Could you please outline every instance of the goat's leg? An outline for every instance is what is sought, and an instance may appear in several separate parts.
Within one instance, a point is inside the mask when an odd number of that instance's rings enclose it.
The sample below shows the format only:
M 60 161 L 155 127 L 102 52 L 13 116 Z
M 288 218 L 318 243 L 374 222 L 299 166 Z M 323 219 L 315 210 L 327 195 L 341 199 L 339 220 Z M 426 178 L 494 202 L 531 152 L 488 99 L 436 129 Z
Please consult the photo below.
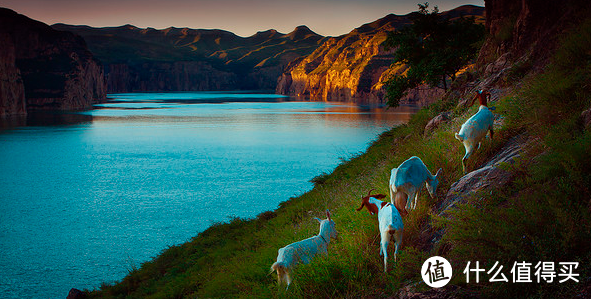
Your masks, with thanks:
M 289 287 L 292 281 L 292 280 L 291 276 L 289 272 L 290 271 L 286 272 L 286 276 L 287 284 L 286 290 L 288 290 Z
M 493 140 L 494 130 L 493 132 L 493 128 L 492 125 L 489 129 L 489 130 L 491 141 Z
M 384 268 L 384 272 L 387 272 L 387 260 L 388 256 L 387 251 L 388 242 L 386 241 L 387 242 L 382 241 L 381 244 L 381 251 L 383 254 Z M 388 234 L 388 232 L 385 233 Z
M 471 154 L 472 154 L 473 148 L 472 146 L 466 146 L 466 152 L 462 160 L 463 172 L 465 175 L 466 171 L 466 163 Z
M 394 234 L 395 251 L 394 254 L 395 262 L 397 262 L 397 254 L 400 243 L 401 245 L 403 234 L 402 230 L 397 230 Z
M 402 216 L 406 216 L 408 213 L 406 207 L 408 199 L 408 195 L 404 192 L 398 191 L 395 195 L 395 199 L 394 204 L 397 209 L 401 215 Z
M 391 203 L 395 205 L 395 201 L 394 194 L 393 190 L 392 185 L 389 185 L 390 196 L 391 202 Z
M 417 194 L 417 190 L 413 187 L 411 187 L 410 189 L 409 187 L 409 192 L 407 200 L 407 207 L 405 208 L 412 210 L 414 209 L 413 200 L 415 200 L 416 194 Z

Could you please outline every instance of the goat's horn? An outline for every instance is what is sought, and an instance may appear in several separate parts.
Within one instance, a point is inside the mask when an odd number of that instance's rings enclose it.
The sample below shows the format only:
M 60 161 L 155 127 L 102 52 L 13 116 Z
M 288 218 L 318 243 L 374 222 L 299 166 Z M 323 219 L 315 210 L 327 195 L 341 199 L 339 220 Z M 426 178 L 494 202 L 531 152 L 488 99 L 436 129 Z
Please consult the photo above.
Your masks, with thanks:
M 326 212 L 328 220 L 330 221 L 331 220 L 330 217 L 330 213 L 328 209 L 327 210 Z
M 367 197 L 368 195 L 368 198 L 371 194 L 371 192 L 375 189 L 371 189 L 368 193 Z
M 357 210 L 356 208 L 356 211 L 360 211 L 364 206 L 365 205 L 365 201 L 363 201 L 361 205 Z

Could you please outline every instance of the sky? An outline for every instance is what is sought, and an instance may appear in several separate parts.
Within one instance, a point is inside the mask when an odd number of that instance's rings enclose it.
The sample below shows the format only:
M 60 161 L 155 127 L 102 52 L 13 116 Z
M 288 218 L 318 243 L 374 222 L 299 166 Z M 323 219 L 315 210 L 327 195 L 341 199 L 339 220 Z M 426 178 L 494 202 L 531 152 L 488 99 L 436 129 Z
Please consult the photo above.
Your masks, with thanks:
M 50 24 L 61 23 L 99 27 L 119 26 L 129 24 L 142 28 L 150 27 L 160 29 L 171 27 L 187 27 L 197 29 L 223 29 L 244 37 L 252 35 L 259 31 L 274 29 L 284 33 L 290 33 L 296 26 L 305 25 L 320 35 L 336 36 L 348 33 L 355 28 L 383 17 L 390 13 L 401 15 L 417 10 L 417 4 L 424 0 L 282 0 L 167 0 L 49 0 L 0 0 L 0 7 L 5 7 L 36 20 Z M 484 6 L 484 0 L 440 0 L 431 2 L 431 6 L 437 5 L 440 11 L 449 10 L 461 5 L 468 4 Z

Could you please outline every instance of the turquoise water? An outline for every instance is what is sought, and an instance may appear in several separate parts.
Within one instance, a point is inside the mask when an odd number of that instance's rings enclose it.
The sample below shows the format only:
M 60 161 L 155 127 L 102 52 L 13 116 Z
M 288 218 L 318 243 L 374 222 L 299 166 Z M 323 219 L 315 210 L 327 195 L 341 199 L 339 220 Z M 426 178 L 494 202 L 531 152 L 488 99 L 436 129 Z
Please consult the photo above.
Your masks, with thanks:
M 79 113 L 34 115 L 25 120 L 6 121 L 0 129 L 0 206 L 0 292 L 2 298 L 64 298 L 72 287 L 94 289 L 102 283 L 118 281 L 131 269 L 154 257 L 167 247 L 185 242 L 215 222 L 228 220 L 232 217 L 253 217 L 264 211 L 275 209 L 279 203 L 312 189 L 310 179 L 323 172 L 331 172 L 341 161 L 365 149 L 380 132 L 407 121 L 414 109 L 408 108 L 393 110 L 349 104 L 318 102 L 295 102 L 285 97 L 270 94 L 201 92 L 197 93 L 143 93 L 110 95 L 111 100 L 93 110 Z

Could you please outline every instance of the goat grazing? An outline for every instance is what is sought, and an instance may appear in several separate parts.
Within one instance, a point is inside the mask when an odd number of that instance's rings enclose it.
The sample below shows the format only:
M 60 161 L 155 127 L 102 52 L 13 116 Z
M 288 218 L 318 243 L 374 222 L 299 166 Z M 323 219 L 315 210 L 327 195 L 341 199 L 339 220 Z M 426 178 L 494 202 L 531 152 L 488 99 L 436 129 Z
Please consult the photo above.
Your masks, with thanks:
M 405 161 L 397 168 L 392 169 L 389 183 L 391 200 L 402 216 L 406 216 L 408 213 L 407 208 L 415 210 L 418 198 L 423 183 L 425 183 L 428 191 L 432 198 L 435 196 L 437 187 L 439 181 L 438 178 L 442 171 L 441 167 L 434 177 L 419 157 L 413 156 Z
M 461 127 L 460 132 L 455 134 L 455 138 L 462 142 L 465 148 L 466 152 L 462 160 L 463 172 L 466 173 L 466 161 L 475 150 L 480 147 L 481 141 L 485 136 L 488 131 L 492 140 L 493 136 L 493 127 L 494 117 L 487 105 L 486 99 L 490 94 L 481 90 L 472 101 L 472 105 L 478 97 L 480 104 L 478 112 L 469 118 Z
M 363 197 L 361 206 L 355 210 L 359 211 L 365 206 L 370 214 L 374 215 L 377 213 L 381 238 L 380 247 L 380 256 L 383 256 L 384 264 L 384 272 L 387 272 L 387 257 L 388 259 L 387 249 L 391 239 L 393 236 L 395 246 L 394 259 L 396 263 L 396 256 L 399 246 L 402 242 L 403 224 L 400 213 L 398 211 L 390 202 L 384 202 L 378 199 L 381 198 L 385 198 L 387 195 L 380 194 L 372 195 L 370 190 L 367 196 Z
M 308 264 L 317 253 L 327 253 L 328 246 L 331 238 L 337 238 L 337 233 L 335 223 L 330 217 L 330 213 L 327 209 L 327 219 L 321 220 L 318 218 L 313 218 L 319 221 L 320 225 L 320 230 L 318 235 L 288 245 L 278 250 L 277 260 L 271 267 L 271 273 L 277 271 L 279 283 L 286 282 L 287 284 L 286 291 L 292 282 L 291 271 L 298 263 Z

